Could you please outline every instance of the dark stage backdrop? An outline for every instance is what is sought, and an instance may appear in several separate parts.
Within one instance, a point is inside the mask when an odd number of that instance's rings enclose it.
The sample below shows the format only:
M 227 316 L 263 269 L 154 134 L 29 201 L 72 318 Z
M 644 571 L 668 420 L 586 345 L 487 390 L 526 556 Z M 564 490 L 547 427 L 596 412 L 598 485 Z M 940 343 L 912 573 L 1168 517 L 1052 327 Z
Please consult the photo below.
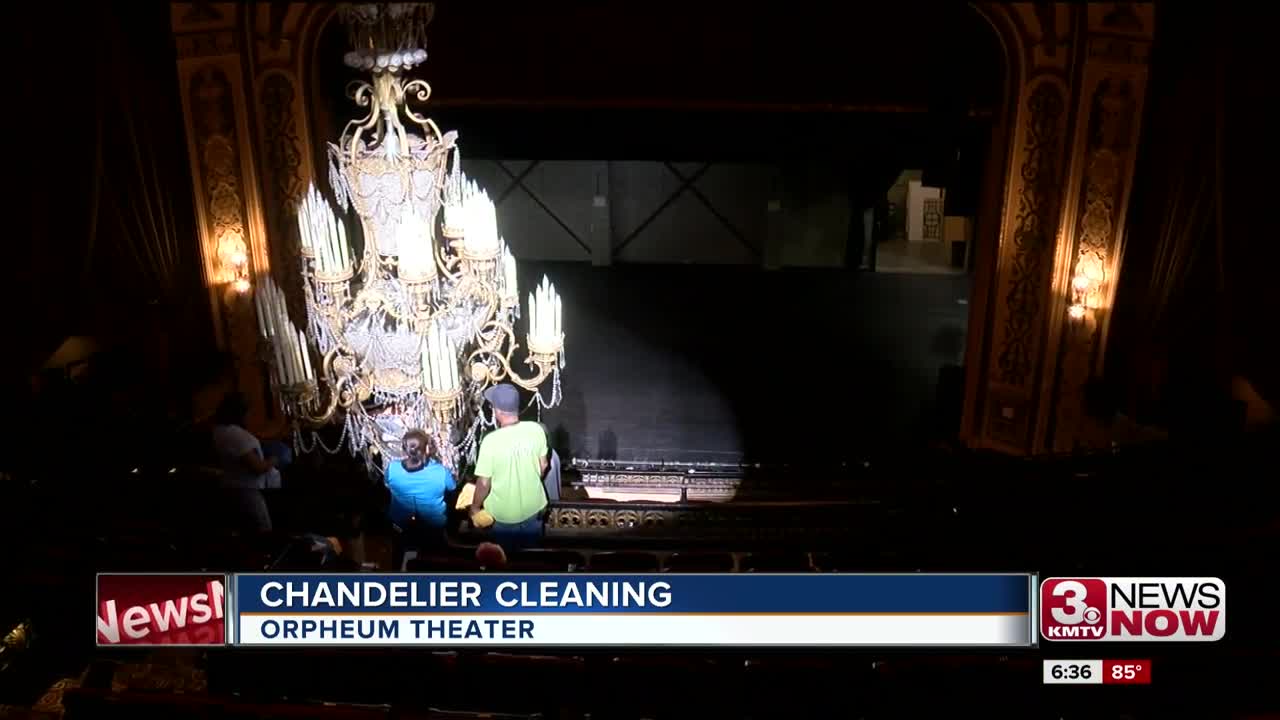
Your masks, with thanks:
M 527 287 L 545 272 L 563 293 L 567 351 L 562 406 L 543 415 L 561 452 L 582 457 L 699 461 L 844 461 L 885 446 L 920 443 L 935 419 L 934 394 L 942 366 L 962 362 L 967 314 L 967 276 L 860 274 L 836 270 L 763 271 L 748 267 L 627 265 L 602 268 L 573 263 L 525 264 L 521 281 Z

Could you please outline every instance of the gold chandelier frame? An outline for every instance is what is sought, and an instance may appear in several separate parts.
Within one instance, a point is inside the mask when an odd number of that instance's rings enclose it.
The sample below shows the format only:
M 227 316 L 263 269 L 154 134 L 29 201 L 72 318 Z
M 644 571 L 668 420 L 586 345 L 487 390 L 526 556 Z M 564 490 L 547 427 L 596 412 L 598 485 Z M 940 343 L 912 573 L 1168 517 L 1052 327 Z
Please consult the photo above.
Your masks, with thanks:
M 404 77 L 407 66 L 372 67 L 372 79 L 350 83 L 347 94 L 367 114 L 346 124 L 338 142 L 329 145 L 329 183 L 341 210 L 353 209 L 360 220 L 363 250 L 347 258 L 344 236 L 339 262 L 310 244 L 303 228 L 300 255 L 308 321 L 306 334 L 319 350 L 318 373 L 276 385 L 280 399 L 303 451 L 302 434 L 342 419 L 351 448 L 381 465 L 400 456 L 399 437 L 388 437 L 384 422 L 411 424 L 434 433 L 446 464 L 454 467 L 473 456 L 480 430 L 493 422 L 483 411 L 483 390 L 506 381 L 533 392 L 539 410 L 559 402 L 559 374 L 563 366 L 564 335 L 528 337 L 523 372 L 514 356 L 521 347 L 515 328 L 520 309 L 512 257 L 502 244 L 468 243 L 468 228 L 443 223 L 446 205 L 461 201 L 463 181 L 455 132 L 443 133 L 433 120 L 410 106 L 429 102 L 432 87 L 423 80 Z M 457 365 L 443 374 L 458 381 L 451 388 L 433 385 L 424 369 L 416 372 L 404 362 L 383 362 L 378 347 L 412 343 L 415 336 L 425 369 L 427 337 L 432 333 L 447 333 Z M 431 250 L 427 265 L 403 270 L 401 239 L 388 243 L 390 220 L 407 211 L 423 220 Z M 550 380 L 554 383 L 550 402 L 539 391 Z M 365 22 L 382 10 L 362 5 Z M 406 49 L 392 55 L 409 59 L 416 50 Z M 313 204 L 332 214 L 328 199 Z M 328 227 L 340 221 L 335 214 Z

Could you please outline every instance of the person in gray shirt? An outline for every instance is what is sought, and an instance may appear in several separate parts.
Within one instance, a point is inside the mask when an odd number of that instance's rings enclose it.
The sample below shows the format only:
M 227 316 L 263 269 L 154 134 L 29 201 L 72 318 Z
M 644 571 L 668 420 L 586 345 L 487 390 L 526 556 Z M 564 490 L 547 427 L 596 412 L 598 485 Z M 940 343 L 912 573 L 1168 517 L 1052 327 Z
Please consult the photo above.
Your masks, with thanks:
M 543 429 L 547 434 L 548 459 L 547 468 L 543 476 L 543 480 L 548 502 L 559 502 L 561 498 L 561 463 L 557 452 L 553 446 L 553 435 L 544 424 Z

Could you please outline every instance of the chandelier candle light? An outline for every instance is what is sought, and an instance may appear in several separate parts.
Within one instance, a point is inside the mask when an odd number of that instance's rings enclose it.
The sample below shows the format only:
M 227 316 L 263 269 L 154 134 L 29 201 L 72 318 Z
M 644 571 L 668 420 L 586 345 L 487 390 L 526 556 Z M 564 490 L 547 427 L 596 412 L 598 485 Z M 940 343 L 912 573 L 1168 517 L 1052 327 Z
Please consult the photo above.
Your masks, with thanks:
M 436 266 L 433 244 L 425 222 L 420 219 L 412 207 L 406 207 L 400 220 L 396 243 L 398 251 L 399 271 L 399 278 L 406 283 L 428 282 L 436 278 Z
M 311 365 L 305 334 L 294 326 L 288 317 L 283 294 L 268 277 L 259 287 L 254 297 L 260 336 L 269 343 L 274 355 L 272 363 L 277 383 L 282 386 L 291 387 L 314 383 L 316 377 Z
M 563 344 L 563 335 L 561 331 L 561 320 L 562 312 L 561 301 L 553 286 L 545 276 L 542 283 L 529 297 L 530 315 L 530 327 L 528 341 L 531 352 L 538 354 L 555 354 L 561 352 Z
M 497 232 L 495 207 L 485 192 L 472 182 L 464 201 L 465 235 L 463 241 L 465 255 L 470 259 L 491 260 L 498 254 L 499 240 Z
M 503 241 L 500 255 L 502 262 L 502 277 L 503 305 L 515 305 L 518 301 L 517 269 L 515 258 Z
M 483 391 L 497 383 L 510 382 L 533 392 L 532 404 L 540 409 L 558 404 L 564 357 L 561 299 L 547 277 L 529 294 L 526 376 L 518 374 L 512 356 L 519 347 L 515 324 L 520 315 L 517 261 L 498 228 L 495 204 L 486 191 L 463 174 L 456 132 L 442 133 L 434 123 L 409 105 L 429 100 L 430 86 L 406 74 L 426 60 L 425 29 L 433 14 L 431 3 L 345 4 L 340 9 L 355 48 L 344 57 L 350 67 L 371 72 L 371 81 L 356 84 L 351 97 L 368 114 L 348 123 L 337 143 L 329 144 L 328 198 L 312 184 L 296 209 L 307 322 L 305 334 L 288 321 L 283 295 L 268 278 L 258 298 L 259 329 L 272 348 L 270 355 L 287 413 L 294 419 L 299 451 L 320 440 L 311 430 L 330 422 L 341 422 L 343 435 L 333 452 L 345 445 L 379 468 L 404 456 L 399 442 L 407 429 L 420 428 L 434 435 L 444 464 L 455 470 L 474 459 L 480 436 L 493 420 L 484 409 Z M 314 342 L 320 361 L 312 368 L 307 340 Z M 355 211 L 352 232 L 339 212 Z M 539 389 L 549 383 L 549 399 Z
M 426 348 L 423 354 L 423 370 L 427 383 L 428 393 L 444 398 L 456 393 L 460 387 L 457 352 L 452 341 L 440 326 L 436 326 L 426 335 Z
M 317 189 L 312 184 L 299 210 L 298 215 L 302 254 L 312 256 L 315 260 L 317 277 L 331 281 L 350 279 L 352 268 L 344 224 L 338 222 Z

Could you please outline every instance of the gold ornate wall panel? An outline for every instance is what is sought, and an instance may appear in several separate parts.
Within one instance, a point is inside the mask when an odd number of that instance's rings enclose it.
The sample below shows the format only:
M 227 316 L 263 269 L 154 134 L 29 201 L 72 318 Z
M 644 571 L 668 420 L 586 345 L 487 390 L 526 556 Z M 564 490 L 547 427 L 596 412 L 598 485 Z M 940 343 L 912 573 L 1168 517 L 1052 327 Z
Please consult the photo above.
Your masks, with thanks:
M 314 176 L 312 146 L 302 79 L 305 75 L 301 37 L 302 30 L 309 18 L 319 11 L 331 12 L 332 8 L 298 3 L 253 3 L 246 26 L 246 51 L 253 90 L 253 114 L 264 201 L 264 221 L 270 240 L 270 257 L 273 279 L 284 292 L 292 315 L 300 321 L 306 317 L 297 249 L 298 238 L 293 211 Z
M 986 418 L 988 437 L 1008 449 L 1021 450 L 1028 446 L 1032 410 L 1036 405 L 1039 376 L 1043 366 L 1044 325 L 1048 311 L 1047 292 L 1058 223 L 1067 113 L 1067 95 L 1061 80 L 1046 75 L 1025 88 L 1014 147 L 1015 171 L 1006 187 L 1006 205 L 993 302 L 998 303 L 992 332 L 991 357 L 987 381 L 991 399 Z
M 264 220 L 271 238 L 271 265 L 274 281 L 284 290 L 293 318 L 306 318 L 297 247 L 298 238 L 292 210 L 301 199 L 311 177 L 309 157 L 304 148 L 305 127 L 299 85 L 294 75 L 283 70 L 270 70 L 255 78 L 256 115 L 265 212 Z
M 236 275 L 227 258 L 232 247 L 247 260 L 250 276 L 270 266 L 253 156 L 238 29 L 242 6 L 235 3 L 178 3 L 171 5 L 171 20 L 178 56 L 178 77 L 187 134 L 204 279 L 208 286 L 219 346 L 231 356 L 238 386 L 250 399 L 250 422 L 258 427 L 266 426 L 270 404 L 264 394 L 262 367 L 258 359 L 256 320 L 249 294 L 238 293 L 230 286 Z
M 1059 265 L 1055 278 L 1054 296 L 1059 308 L 1058 370 L 1051 396 L 1053 401 L 1041 418 L 1049 446 L 1056 451 L 1069 451 L 1106 441 L 1093 431 L 1084 407 L 1088 381 L 1101 372 L 1107 332 L 1124 252 L 1124 224 L 1135 164 L 1147 78 L 1151 31 L 1154 22 L 1151 5 L 1128 3 L 1088 6 L 1087 46 L 1081 76 L 1071 181 L 1065 193 L 1068 211 L 1064 217 Z M 1073 318 L 1065 314 L 1066 299 L 1072 294 L 1071 283 L 1075 277 L 1088 278 L 1083 317 Z
M 1005 165 L 988 172 L 986 191 L 1002 198 L 998 223 L 988 223 L 985 241 L 997 247 L 984 268 L 979 266 L 974 281 L 986 286 L 971 305 L 969 332 L 977 334 L 968 351 L 964 437 L 969 444 L 1022 454 L 1033 450 L 1036 415 L 1041 404 L 1051 280 L 1061 214 L 1061 190 L 1067 170 L 1074 40 L 1079 13 L 1068 4 L 980 4 L 975 7 L 990 21 L 1006 53 Z
M 299 66 L 301 51 L 299 40 L 301 29 L 309 14 L 315 12 L 318 4 L 298 3 L 258 3 L 251 3 L 251 22 L 245 26 L 249 35 L 254 69 L 261 70 L 275 68 L 288 70 L 296 74 Z
M 978 333 L 969 349 L 964 432 L 968 444 L 1026 455 L 1073 445 L 1087 382 L 1100 366 L 1106 315 L 1120 271 L 1119 235 L 1132 174 L 1145 74 L 1146 51 L 1132 45 L 1153 16 L 1148 4 L 983 3 L 976 6 L 991 22 L 1006 51 L 1011 104 L 1007 111 L 1007 152 L 1003 178 L 989 177 L 987 192 L 1000 191 L 1003 198 L 996 253 L 985 274 L 980 267 L 974 281 L 988 286 L 971 308 L 969 333 Z M 1083 264 L 1105 279 L 1090 291 L 1098 308 L 1080 320 L 1068 319 L 1072 280 Z M 1113 65 L 1118 61 L 1143 77 L 1117 76 Z

